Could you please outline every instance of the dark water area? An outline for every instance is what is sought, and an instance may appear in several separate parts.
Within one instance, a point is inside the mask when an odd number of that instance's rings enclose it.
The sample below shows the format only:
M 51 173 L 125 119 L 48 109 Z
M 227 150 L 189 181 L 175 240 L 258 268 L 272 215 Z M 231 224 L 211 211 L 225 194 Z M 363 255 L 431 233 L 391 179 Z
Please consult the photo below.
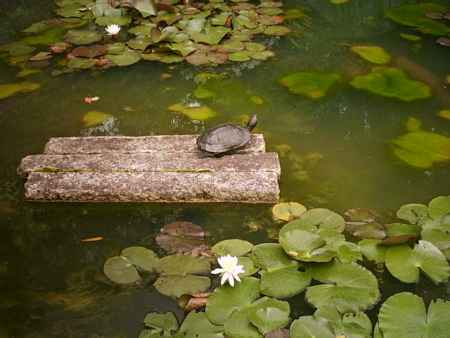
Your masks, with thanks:
M 343 81 L 321 100 L 312 100 L 290 93 L 277 82 L 281 76 L 297 71 L 314 70 L 339 73 L 348 78 L 368 66 L 350 52 L 348 46 L 355 44 L 374 44 L 385 48 L 392 56 L 395 64 L 404 64 L 405 59 L 427 71 L 438 83 L 450 73 L 450 48 L 437 45 L 432 38 L 424 37 L 420 45 L 401 39 L 399 33 L 411 32 L 385 19 L 383 13 L 387 8 L 414 1 L 382 1 L 352 0 L 350 5 L 337 7 L 324 0 L 298 1 L 284 1 L 286 8 L 305 8 L 311 19 L 307 27 L 300 22 L 291 23 L 291 28 L 298 33 L 271 40 L 276 57 L 266 62 L 222 66 L 231 75 L 222 85 L 218 96 L 208 104 L 221 114 L 209 120 L 198 123 L 168 111 L 167 107 L 192 96 L 196 86 L 192 77 L 206 69 L 180 64 L 169 70 L 167 65 L 151 62 L 142 62 L 130 67 L 116 68 L 103 72 L 82 72 L 53 77 L 46 71 L 29 78 L 42 84 L 40 91 L 0 100 L 0 338 L 101 338 L 137 337 L 146 313 L 152 311 L 174 311 L 180 319 L 183 314 L 174 301 L 157 293 L 149 283 L 142 287 L 125 289 L 113 286 L 104 277 L 102 270 L 104 260 L 130 245 L 143 245 L 158 251 L 153 237 L 164 224 L 179 220 L 189 221 L 204 227 L 211 235 L 208 241 L 212 244 L 222 239 L 241 238 L 256 243 L 270 241 L 281 225 L 273 223 L 270 206 L 220 205 L 121 205 L 35 204 L 23 201 L 23 181 L 15 173 L 22 156 L 41 152 L 49 137 L 86 135 L 91 131 L 83 125 L 82 118 L 90 108 L 82 102 L 85 96 L 101 97 L 94 109 L 114 115 L 114 125 L 100 134 L 137 135 L 197 133 L 217 123 L 242 120 L 244 115 L 258 112 L 258 132 L 264 133 L 269 151 L 289 148 L 289 156 L 282 156 L 281 200 L 297 201 L 309 207 L 323 207 L 341 213 L 350 208 L 371 208 L 390 218 L 404 202 L 428 203 L 434 196 L 450 194 L 449 166 L 437 165 L 425 170 L 408 166 L 393 155 L 390 141 L 406 132 L 405 124 L 409 117 L 420 119 L 424 129 L 450 137 L 450 121 L 437 116 L 438 111 L 450 108 L 450 90 L 433 91 L 433 98 L 406 103 L 358 91 Z M 0 1 L 0 44 L 15 40 L 19 31 L 32 23 L 52 16 L 53 0 Z M 369 265 L 378 277 L 383 298 L 404 289 L 428 299 L 450 298 L 449 284 L 436 286 L 423 276 L 419 284 L 401 284 L 386 271 Z M 314 312 L 306 303 L 303 293 L 291 300 L 293 318 Z M 0 84 L 15 82 L 17 69 L 0 61 Z M 87 243 L 80 240 L 102 235 L 103 241 Z M 262 98 L 264 103 L 260 105 L 250 100 L 254 96 Z M 170 71 L 171 79 L 161 80 L 160 75 Z M 369 313 L 376 319 L 376 308 Z

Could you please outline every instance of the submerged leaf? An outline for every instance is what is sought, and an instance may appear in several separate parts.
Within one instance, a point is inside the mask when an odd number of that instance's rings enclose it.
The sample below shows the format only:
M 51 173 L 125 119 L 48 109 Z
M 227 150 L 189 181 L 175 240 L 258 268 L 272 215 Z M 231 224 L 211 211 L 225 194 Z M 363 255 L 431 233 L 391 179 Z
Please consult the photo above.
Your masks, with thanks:
M 375 94 L 398 99 L 404 101 L 410 101 L 427 98 L 431 96 L 431 90 L 426 84 L 409 79 L 403 71 L 399 69 L 391 67 L 374 67 L 370 74 L 357 76 L 351 81 L 351 85 L 356 88 L 366 90 Z
M 86 113 L 83 118 L 83 123 L 85 127 L 91 127 L 103 124 L 104 122 L 112 117 L 112 115 L 110 114 L 97 111 L 91 111 L 87 113 Z
M 385 64 L 390 62 L 391 58 L 391 57 L 382 47 L 376 46 L 354 46 L 350 49 L 364 59 L 372 63 L 379 64 Z
M 289 89 L 292 93 L 299 94 L 306 96 L 312 99 L 318 99 L 325 96 L 330 88 L 340 79 L 340 75 L 331 73 L 329 74 L 325 73 L 311 72 L 299 72 L 283 77 L 280 81 L 281 84 Z
M 272 215 L 274 220 L 279 221 L 284 221 L 288 222 L 293 220 L 301 216 L 307 210 L 306 207 L 299 203 L 295 202 L 285 202 L 283 203 L 279 203 L 275 205 L 272 209 Z
M 5 84 L 0 84 L 0 100 L 17 94 L 20 93 L 26 93 L 34 91 L 39 89 L 41 86 L 40 84 L 31 82 L 19 82 L 21 83 Z
M 207 106 L 189 106 L 179 103 L 169 106 L 168 108 L 170 111 L 179 112 L 185 115 L 191 119 L 194 120 L 198 120 L 202 121 L 216 116 L 217 112 Z

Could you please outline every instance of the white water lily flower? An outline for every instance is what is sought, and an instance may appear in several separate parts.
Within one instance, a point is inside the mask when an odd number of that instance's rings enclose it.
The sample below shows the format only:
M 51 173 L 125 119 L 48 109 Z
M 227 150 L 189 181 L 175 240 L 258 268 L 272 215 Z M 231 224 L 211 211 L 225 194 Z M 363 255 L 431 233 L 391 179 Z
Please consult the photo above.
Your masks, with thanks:
M 105 30 L 108 34 L 109 35 L 116 35 L 120 32 L 121 28 L 122 27 L 116 24 L 111 24 L 106 27 Z
M 238 258 L 234 256 L 229 255 L 225 256 L 218 257 L 218 262 L 221 268 L 214 269 L 211 273 L 214 274 L 221 274 L 222 276 L 221 281 L 221 285 L 224 285 L 228 281 L 230 286 L 234 287 L 234 280 L 240 282 L 239 274 L 245 272 L 243 266 L 238 264 Z

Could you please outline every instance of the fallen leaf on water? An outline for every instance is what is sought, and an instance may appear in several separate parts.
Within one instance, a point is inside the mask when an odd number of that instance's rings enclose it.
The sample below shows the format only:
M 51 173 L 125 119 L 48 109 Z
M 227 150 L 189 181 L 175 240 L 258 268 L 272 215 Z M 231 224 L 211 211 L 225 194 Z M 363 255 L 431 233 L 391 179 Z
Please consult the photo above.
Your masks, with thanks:
M 83 242 L 93 242 L 100 241 L 104 239 L 105 238 L 101 236 L 97 236 L 95 237 L 85 238 L 80 241 Z

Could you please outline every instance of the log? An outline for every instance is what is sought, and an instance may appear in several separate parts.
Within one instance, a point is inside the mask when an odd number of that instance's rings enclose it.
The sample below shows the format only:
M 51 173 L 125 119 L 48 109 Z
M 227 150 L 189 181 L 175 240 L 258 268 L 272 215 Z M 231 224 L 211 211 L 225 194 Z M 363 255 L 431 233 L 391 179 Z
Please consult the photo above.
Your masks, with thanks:
M 220 158 L 206 157 L 199 156 L 191 153 L 177 153 L 169 156 L 165 153 L 132 153 L 128 154 L 120 153 L 92 154 L 48 155 L 31 155 L 23 158 L 18 170 L 19 175 L 25 177 L 32 172 L 149 172 L 176 172 L 180 173 L 187 172 L 250 172 L 269 171 L 274 172 L 279 176 L 281 171 L 277 153 L 261 153 L 228 155 Z
M 114 173 L 100 172 L 73 173 L 53 173 L 33 172 L 29 174 L 25 187 L 25 199 L 36 201 L 91 202 L 151 202 L 172 203 L 193 202 L 197 203 L 208 202 L 270 203 L 277 203 L 279 196 L 278 173 L 270 171 L 259 171 L 255 172 L 212 172 L 192 173 L 156 172 Z
M 138 137 L 116 136 L 94 137 L 73 137 L 51 138 L 46 145 L 44 152 L 46 154 L 89 154 L 119 152 L 122 153 L 149 153 L 153 152 L 164 153 L 195 153 L 200 154 L 197 148 L 196 141 L 197 135 L 160 135 L 158 136 L 146 136 Z M 236 153 L 258 153 L 265 152 L 265 142 L 262 134 L 252 134 L 251 142 L 247 146 Z

